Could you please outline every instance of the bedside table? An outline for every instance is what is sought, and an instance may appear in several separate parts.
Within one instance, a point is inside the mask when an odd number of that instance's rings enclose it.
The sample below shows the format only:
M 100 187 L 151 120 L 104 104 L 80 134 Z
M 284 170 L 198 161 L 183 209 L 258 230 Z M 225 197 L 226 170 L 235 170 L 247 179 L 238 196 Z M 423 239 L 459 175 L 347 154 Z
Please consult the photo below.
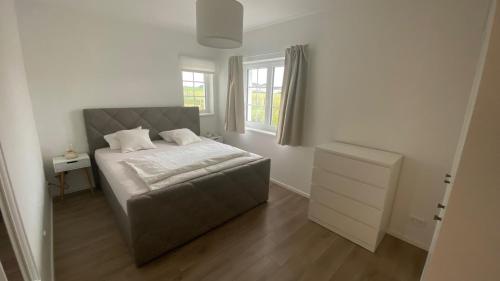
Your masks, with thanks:
M 206 138 L 222 143 L 223 143 L 223 136 L 219 136 L 217 135 L 215 136 L 213 135 Z
M 62 200 L 64 197 L 64 193 L 65 173 L 70 171 L 77 170 L 84 170 L 90 187 L 91 193 L 93 193 L 93 186 L 91 178 L 91 173 L 90 169 L 91 165 L 90 159 L 87 153 L 81 153 L 77 158 L 71 159 L 67 159 L 63 156 L 55 157 L 53 159 L 54 172 L 59 175 L 60 187 L 60 196 Z

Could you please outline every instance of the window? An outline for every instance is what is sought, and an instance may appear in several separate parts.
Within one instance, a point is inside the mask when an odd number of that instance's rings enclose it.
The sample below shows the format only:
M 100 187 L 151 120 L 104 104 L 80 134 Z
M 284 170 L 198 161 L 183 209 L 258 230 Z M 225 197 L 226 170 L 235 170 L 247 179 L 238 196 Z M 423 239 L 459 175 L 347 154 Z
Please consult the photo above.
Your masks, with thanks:
M 179 67 L 182 75 L 183 101 L 185 107 L 198 107 L 201 115 L 209 114 L 213 114 L 213 82 L 216 68 L 214 62 L 209 60 L 185 56 L 179 56 Z
M 200 113 L 211 113 L 211 96 L 212 88 L 213 74 L 209 73 L 198 72 L 192 71 L 182 71 L 183 95 L 184 102 L 184 106 L 189 107 L 199 107 Z
M 280 108 L 282 86 L 284 70 L 284 63 L 283 59 L 278 59 L 259 63 L 245 63 L 245 98 L 246 108 L 245 112 L 246 118 L 246 126 L 252 128 L 275 132 L 277 128 Z

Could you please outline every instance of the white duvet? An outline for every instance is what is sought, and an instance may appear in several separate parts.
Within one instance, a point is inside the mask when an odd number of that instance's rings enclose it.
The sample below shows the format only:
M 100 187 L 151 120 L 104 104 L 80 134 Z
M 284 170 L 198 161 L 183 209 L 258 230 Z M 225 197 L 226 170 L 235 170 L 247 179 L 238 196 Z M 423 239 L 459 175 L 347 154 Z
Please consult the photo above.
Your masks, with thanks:
M 253 161 L 261 157 L 234 147 L 203 138 L 203 141 L 183 146 L 170 146 L 168 150 L 163 151 L 160 149 L 154 153 L 132 157 L 123 160 L 124 163 L 135 171 L 140 179 L 148 186 L 150 190 L 154 190 L 166 187 L 178 183 L 180 179 L 186 180 L 239 165 Z M 188 179 L 181 175 L 189 175 Z

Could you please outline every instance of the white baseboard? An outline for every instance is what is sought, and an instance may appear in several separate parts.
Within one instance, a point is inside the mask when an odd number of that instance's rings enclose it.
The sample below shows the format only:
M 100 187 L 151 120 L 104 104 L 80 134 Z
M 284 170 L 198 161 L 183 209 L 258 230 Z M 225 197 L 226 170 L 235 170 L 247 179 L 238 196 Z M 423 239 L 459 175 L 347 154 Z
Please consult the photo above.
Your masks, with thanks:
M 423 250 L 428 251 L 428 245 L 420 241 L 417 241 L 409 238 L 405 235 L 399 232 L 392 230 L 388 229 L 386 233 L 392 236 L 419 248 Z
M 297 188 L 279 181 L 273 178 L 270 178 L 270 181 L 275 184 L 286 189 L 304 197 L 309 198 L 310 196 L 309 194 Z
M 417 241 L 409 238 L 405 235 L 399 232 L 391 230 L 387 230 L 387 234 L 388 234 L 410 244 L 426 251 L 428 251 L 428 245 L 420 241 Z M 306 198 L 310 198 L 310 194 L 307 193 L 293 186 L 284 183 L 277 180 L 273 178 L 270 178 L 270 181 L 275 184 L 288 190 Z

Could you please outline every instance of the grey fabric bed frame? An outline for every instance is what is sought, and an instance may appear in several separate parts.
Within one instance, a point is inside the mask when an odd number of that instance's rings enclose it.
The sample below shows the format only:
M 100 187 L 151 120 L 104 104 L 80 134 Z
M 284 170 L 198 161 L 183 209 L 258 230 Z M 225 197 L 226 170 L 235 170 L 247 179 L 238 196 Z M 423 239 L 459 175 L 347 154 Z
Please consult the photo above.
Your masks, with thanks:
M 121 230 L 130 248 L 136 265 L 140 266 L 157 257 L 190 241 L 214 228 L 262 203 L 266 202 L 268 198 L 270 171 L 270 159 L 262 159 L 246 164 L 197 178 L 166 188 L 149 192 L 135 196 L 127 201 L 127 215 L 119 203 L 107 180 L 95 163 L 94 153 L 96 149 L 108 146 L 102 136 L 123 129 L 130 129 L 141 126 L 150 130 L 150 136 L 152 140 L 160 139 L 158 132 L 180 128 L 188 128 L 199 135 L 200 131 L 199 113 L 198 108 L 176 107 L 158 107 L 156 108 L 129 108 L 87 109 L 83 110 L 90 155 L 96 183 L 104 192 L 115 214 Z

